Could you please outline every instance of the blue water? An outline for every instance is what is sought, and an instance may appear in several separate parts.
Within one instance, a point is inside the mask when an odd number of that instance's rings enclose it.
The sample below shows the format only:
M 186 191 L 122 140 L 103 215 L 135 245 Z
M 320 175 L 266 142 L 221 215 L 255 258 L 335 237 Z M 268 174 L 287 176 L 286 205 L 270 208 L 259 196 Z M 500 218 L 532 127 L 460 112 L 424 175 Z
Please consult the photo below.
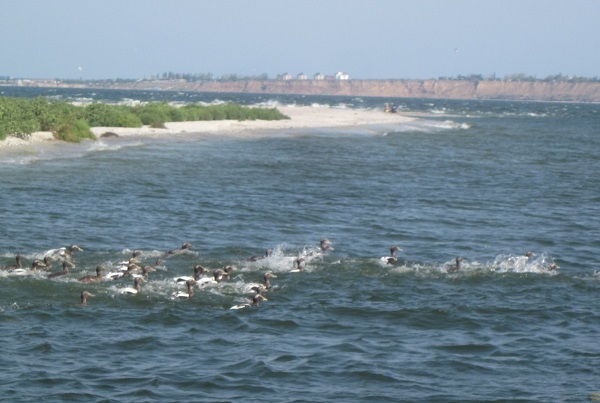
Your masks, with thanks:
M 130 91 L 54 90 L 1 88 L 2 95 L 74 100 L 201 102 L 235 101 L 246 104 L 286 105 L 291 104 L 380 109 L 385 102 L 397 102 L 401 112 L 419 120 L 394 127 L 286 130 L 248 138 L 214 137 L 189 133 L 171 138 L 106 139 L 93 143 L 39 148 L 31 152 L 0 150 L 1 264 L 14 264 L 16 253 L 24 257 L 25 272 L 0 271 L 0 390 L 4 401 L 430 401 L 589 401 L 600 388 L 599 309 L 600 275 L 600 107 L 590 104 L 455 101 L 335 97 L 267 96 Z M 166 251 L 179 248 L 185 241 L 193 244 L 190 251 L 163 259 L 137 295 L 122 295 L 120 290 L 133 284 L 130 278 L 85 285 L 77 280 L 101 265 L 110 268 L 141 249 L 141 263 L 153 265 Z M 198 287 L 193 299 L 175 300 L 173 294 L 186 288 L 174 278 L 191 274 L 196 263 L 213 270 L 229 265 L 236 267 L 229 281 Z M 72 256 L 76 267 L 66 276 L 48 280 L 46 272 L 29 270 L 30 263 L 57 248 L 74 244 L 84 248 Z M 252 298 L 251 283 L 260 282 L 266 270 L 278 275 L 259 308 L 228 309 Z M 380 261 L 394 244 L 403 249 L 395 266 Z M 335 249 L 319 256 L 319 239 L 330 239 Z M 307 259 L 304 272 L 291 272 L 298 255 Z M 270 248 L 274 254 L 255 263 L 245 260 Z M 86 307 L 78 304 L 82 290 L 93 292 Z M 459 272 L 447 272 L 457 256 L 464 258 Z M 58 258 L 50 271 L 61 270 Z

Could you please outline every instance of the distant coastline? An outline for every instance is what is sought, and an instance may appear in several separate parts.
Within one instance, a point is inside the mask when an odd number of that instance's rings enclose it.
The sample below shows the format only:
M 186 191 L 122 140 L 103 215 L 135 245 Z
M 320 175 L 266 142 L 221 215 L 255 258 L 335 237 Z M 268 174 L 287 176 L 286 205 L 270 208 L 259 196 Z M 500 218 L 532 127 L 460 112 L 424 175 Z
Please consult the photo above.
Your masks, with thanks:
M 125 89 L 213 92 L 271 94 L 325 95 L 412 98 L 483 100 L 509 100 L 579 102 L 595 103 L 600 102 L 600 82 L 542 81 L 461 80 L 444 80 L 440 79 L 422 80 L 362 80 L 358 79 L 346 80 L 266 80 L 211 81 L 190 82 L 183 80 L 145 80 L 125 82 L 114 81 L 63 83 L 47 80 L 31 80 L 21 85 L 41 87 Z

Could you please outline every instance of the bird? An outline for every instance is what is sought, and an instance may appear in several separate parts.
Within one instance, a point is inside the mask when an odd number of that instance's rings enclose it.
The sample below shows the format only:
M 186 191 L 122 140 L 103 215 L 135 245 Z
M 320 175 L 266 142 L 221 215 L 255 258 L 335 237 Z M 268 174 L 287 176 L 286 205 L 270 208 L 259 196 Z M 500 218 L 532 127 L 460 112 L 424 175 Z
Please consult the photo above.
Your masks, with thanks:
M 208 269 L 199 264 L 198 264 L 194 266 L 194 275 L 193 277 L 189 276 L 182 276 L 175 278 L 176 283 L 177 282 L 185 282 L 189 280 L 193 280 L 197 281 L 200 280 L 202 274 L 208 273 Z
M 122 277 L 132 276 L 134 273 L 142 269 L 142 267 L 134 263 L 130 263 L 127 267 L 127 269 L 126 271 L 122 273 Z
M 532 251 L 527 251 L 524 255 L 516 256 L 511 256 L 507 258 L 503 265 L 507 270 L 519 272 L 528 270 L 532 267 L 529 266 L 533 260 L 532 258 L 536 256 Z
M 456 257 L 455 259 L 455 263 L 447 268 L 447 271 L 448 273 L 455 272 L 459 271 L 461 267 L 460 266 L 460 262 L 464 260 L 464 259 L 460 257 Z
M 189 299 L 193 298 L 194 294 L 194 286 L 196 285 L 196 281 L 192 279 L 187 281 L 186 282 L 187 292 L 180 291 L 176 292 L 173 296 L 173 298 L 182 299 Z
M 263 285 L 266 290 L 268 290 L 272 288 L 272 285 L 270 279 L 273 278 L 277 278 L 277 276 L 270 272 L 266 272 L 264 275 L 264 281 Z
M 302 257 L 297 257 L 294 261 L 294 269 L 293 269 L 289 272 L 299 272 L 304 271 L 305 265 L 305 259 Z
M 16 261 L 16 264 L 12 264 L 1 266 L 0 267 L 1 270 L 9 270 L 22 269 L 23 266 L 22 265 L 23 256 L 19 254 L 18 253 L 15 257 Z
M 251 303 L 240 304 L 232 306 L 229 310 L 237 310 L 245 308 L 254 307 L 258 307 L 262 301 L 268 301 L 268 299 L 258 292 L 251 300 Z
M 271 256 L 273 251 L 272 249 L 268 249 L 264 252 L 266 253 L 262 256 L 259 255 L 255 256 L 251 256 L 251 257 L 246 260 L 250 262 L 255 262 L 266 258 Z
M 326 254 L 327 252 L 331 251 L 335 250 L 334 249 L 330 240 L 325 238 L 324 238 L 320 240 L 320 242 L 319 249 L 315 251 L 315 250 L 310 251 L 303 256 L 307 259 L 311 260 L 317 258 L 323 258 Z
M 397 252 L 402 251 L 402 250 L 399 246 L 395 245 L 390 248 L 390 256 L 385 256 L 381 258 L 381 261 L 386 264 L 396 264 L 398 260 L 397 256 Z
M 129 274 L 133 279 L 140 277 L 147 281 L 149 273 L 150 272 L 156 271 L 155 270 L 153 266 L 145 266 L 141 268 L 141 274 L 137 273 L 133 273 Z
M 148 267 L 152 267 L 155 271 L 156 270 L 161 267 L 162 267 L 162 265 L 165 261 L 160 258 L 157 258 L 154 265 Z
M 143 267 L 138 264 L 142 262 L 133 257 L 127 261 L 121 262 L 116 266 L 114 267 L 114 271 L 109 272 L 106 276 L 108 279 L 112 280 L 124 277 L 131 276 L 135 277 L 135 272 L 141 270 L 144 277 L 147 277 L 147 274 L 151 271 L 155 271 L 158 264 L 164 262 L 159 258 L 156 262 L 156 266 L 147 266 L 149 265 Z
M 71 259 L 73 255 L 74 252 L 79 252 L 83 251 L 83 249 L 77 245 L 72 245 L 69 247 L 64 247 L 46 252 L 46 255 L 50 255 L 52 257 L 60 257 L 66 259 Z
M 216 282 L 219 282 L 229 280 L 230 276 L 230 273 L 235 269 L 231 266 L 226 266 L 226 267 L 218 269 L 216 269 L 213 273 L 213 277 Z
M 85 276 L 79 279 L 78 281 L 84 283 L 86 283 L 99 282 L 104 280 L 103 271 L 104 273 L 104 268 L 100 265 L 99 264 L 96 268 L 96 276 L 90 275 Z
M 141 291 L 141 283 L 145 281 L 142 277 L 136 277 L 134 280 L 134 286 L 132 287 L 127 287 L 120 290 L 120 294 L 125 294 L 134 295 Z
M 69 267 L 75 267 L 75 266 L 72 262 L 64 260 L 62 264 L 63 270 L 59 272 L 50 273 L 48 276 L 49 279 L 58 277 L 63 276 L 69 274 Z
M 179 249 L 169 250 L 171 251 L 166 252 L 165 257 L 169 257 L 172 256 L 186 252 L 190 250 L 192 246 L 192 244 L 188 242 L 184 243 L 183 243 L 181 248 Z
M 42 260 L 38 259 L 35 259 L 32 263 L 30 267 L 34 272 L 36 269 L 49 270 L 52 268 L 52 258 L 49 256 L 45 256 Z
M 320 240 L 320 248 L 323 252 L 328 251 L 334 250 L 332 244 L 329 239 L 328 239 L 325 238 Z
M 130 265 L 138 265 L 141 263 L 136 257 L 132 257 L 128 259 L 129 260 L 119 262 L 114 265 L 112 269 L 118 271 L 124 272 L 127 271 Z
M 255 284 L 257 283 L 250 284 L 252 290 L 256 290 L 257 293 L 259 293 L 267 291 L 271 289 L 272 285 L 270 279 L 273 278 L 277 278 L 277 276 L 270 272 L 266 272 L 263 278 L 264 280 L 262 284 Z
M 197 280 L 200 276 L 202 274 L 208 273 L 209 270 L 203 266 L 199 264 L 198 264 L 194 266 L 194 279 Z
M 83 291 L 80 296 L 82 306 L 86 306 L 87 304 L 87 299 L 88 297 L 92 297 L 96 296 L 87 291 Z

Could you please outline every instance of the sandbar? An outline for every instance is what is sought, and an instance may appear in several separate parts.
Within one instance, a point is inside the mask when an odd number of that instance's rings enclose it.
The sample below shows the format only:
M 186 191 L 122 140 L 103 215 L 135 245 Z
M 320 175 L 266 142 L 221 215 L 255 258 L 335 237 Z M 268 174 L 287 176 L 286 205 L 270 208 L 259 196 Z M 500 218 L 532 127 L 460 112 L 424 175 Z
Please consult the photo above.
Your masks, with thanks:
M 90 130 L 98 137 L 105 133 L 110 132 L 120 137 L 135 136 L 158 136 L 185 133 L 191 133 L 240 136 L 254 136 L 269 131 L 278 131 L 288 129 L 332 128 L 387 126 L 399 125 L 416 119 L 397 113 L 386 113 L 380 109 L 357 109 L 323 106 L 279 106 L 276 108 L 291 119 L 270 121 L 260 120 L 251 120 L 239 121 L 233 120 L 170 122 L 165 123 L 165 129 L 153 128 L 146 126 L 139 128 L 95 127 Z M 26 139 L 20 139 L 12 136 L 0 142 L 0 148 L 26 147 L 33 144 L 53 142 L 59 142 L 48 132 L 37 132 L 32 134 Z

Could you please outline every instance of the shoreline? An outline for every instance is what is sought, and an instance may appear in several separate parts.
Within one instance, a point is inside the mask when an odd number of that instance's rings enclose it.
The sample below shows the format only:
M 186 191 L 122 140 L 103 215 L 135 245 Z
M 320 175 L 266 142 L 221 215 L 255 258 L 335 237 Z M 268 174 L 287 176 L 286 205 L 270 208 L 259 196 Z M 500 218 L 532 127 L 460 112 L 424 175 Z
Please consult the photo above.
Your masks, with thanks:
M 154 128 L 146 126 L 139 128 L 107 127 L 94 127 L 90 129 L 99 140 L 103 134 L 109 132 L 114 133 L 120 137 L 150 137 L 189 133 L 208 135 L 224 135 L 248 137 L 274 130 L 322 128 L 364 127 L 376 125 L 391 125 L 400 124 L 416 120 L 398 113 L 386 113 L 381 110 L 355 109 L 330 107 L 290 106 L 279 106 L 278 110 L 291 119 L 269 121 L 263 120 L 247 120 L 243 121 L 231 120 L 205 121 L 167 122 L 164 129 Z M 26 148 L 32 145 L 69 143 L 55 139 L 51 132 L 35 132 L 30 135 L 28 139 L 22 139 L 11 136 L 0 142 L 0 149 Z

